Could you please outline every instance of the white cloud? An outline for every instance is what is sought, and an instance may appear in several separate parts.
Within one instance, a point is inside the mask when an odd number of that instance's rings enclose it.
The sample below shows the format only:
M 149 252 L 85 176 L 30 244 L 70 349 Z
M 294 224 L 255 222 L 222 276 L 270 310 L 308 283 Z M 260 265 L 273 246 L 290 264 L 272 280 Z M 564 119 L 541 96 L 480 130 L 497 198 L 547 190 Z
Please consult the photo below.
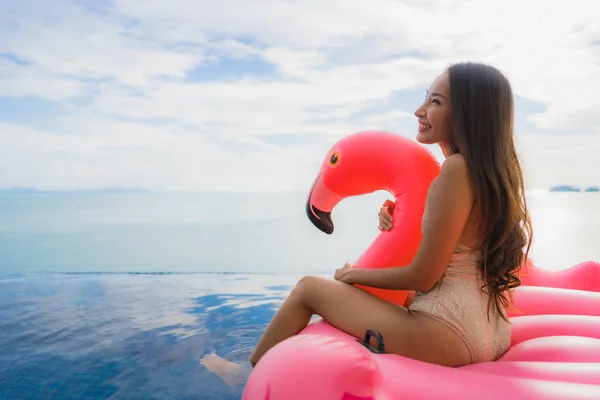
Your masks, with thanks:
M 399 19 L 410 19 L 411 8 L 399 6 L 390 1 L 373 1 L 368 5 L 361 1 L 333 1 L 323 2 L 316 0 L 294 1 L 282 1 L 260 0 L 249 2 L 239 0 L 216 2 L 209 1 L 177 0 L 168 2 L 153 0 L 142 2 L 127 0 L 118 0 L 114 2 L 124 14 L 151 22 L 176 20 L 180 22 L 182 29 L 200 26 L 209 34 L 233 36 L 250 36 L 270 45 L 274 44 L 292 45 L 302 47 L 310 47 L 345 43 L 351 38 L 371 33 L 373 30 L 390 29 L 397 25 L 398 20 L 394 21 L 385 14 L 396 11 Z M 386 26 L 381 24 L 388 19 Z
M 49 3 L 34 0 L 3 5 L 0 14 L 0 53 L 9 53 L 30 64 L 23 66 L 0 58 L 0 95 L 15 97 L 37 97 L 64 102 L 83 95 L 90 96 L 90 107 L 70 106 L 71 116 L 58 122 L 69 129 L 67 136 L 5 123 L 1 127 L 3 169 L 0 175 L 0 185 L 48 187 L 140 186 L 158 189 L 223 190 L 305 189 L 332 140 L 362 129 L 385 129 L 412 136 L 415 123 L 411 115 L 421 98 L 415 98 L 412 106 L 390 103 L 395 92 L 424 88 L 450 62 L 468 59 L 490 62 L 507 73 L 518 96 L 545 105 L 545 111 L 527 118 L 539 131 L 577 130 L 589 133 L 576 135 L 520 132 L 520 139 L 531 186 L 582 182 L 588 171 L 600 168 L 598 153 L 598 116 L 600 81 L 600 38 L 600 9 L 585 1 L 544 1 L 464 2 L 374 0 L 368 4 L 362 1 L 231 1 L 218 2 L 183 0 L 115 1 L 100 14 L 66 1 Z M 280 76 L 188 82 L 184 79 L 193 68 L 217 62 L 220 57 L 261 60 L 272 65 Z M 302 146 L 277 147 L 267 142 L 270 135 L 311 135 L 313 142 Z M 559 157 L 568 161 L 558 173 L 549 165 Z M 146 122 L 160 119 L 170 124 Z M 365 109 L 377 109 L 365 116 Z
M 353 113 L 360 112 L 367 103 L 384 99 L 393 91 L 412 87 L 419 80 L 410 78 L 420 63 L 413 58 L 382 63 L 373 67 L 352 66 L 336 68 L 330 71 L 314 71 L 306 74 L 302 82 L 242 80 L 234 83 L 224 82 L 189 83 L 171 82 L 158 85 L 143 97 L 107 85 L 105 91 L 97 98 L 96 107 L 105 113 L 138 118 L 164 117 L 181 119 L 202 129 L 219 126 L 214 135 L 239 141 L 240 136 L 258 136 L 276 133 L 282 134 L 312 133 L 337 135 L 355 130 L 361 122 L 361 118 L 351 118 Z M 337 110 L 326 116 L 347 119 L 347 123 L 334 125 L 311 121 L 325 116 L 310 109 L 335 106 Z M 285 71 L 300 77 L 296 64 L 291 66 Z M 409 114 L 401 110 L 394 112 L 397 117 L 404 117 Z M 365 128 L 381 127 L 372 125 Z M 340 131 L 341 126 L 346 130 Z
M 527 134 L 520 137 L 518 149 L 522 157 L 525 176 L 528 184 L 537 187 L 548 187 L 563 183 L 583 187 L 600 184 L 600 132 L 593 133 L 571 134 Z
M 234 191 L 254 190 L 261 191 L 287 191 L 297 189 L 298 179 L 307 187 L 314 175 L 314 171 L 307 169 L 305 165 L 319 163 L 325 149 L 314 146 L 276 150 L 269 146 L 253 151 L 242 152 L 225 149 L 198 134 L 170 127 L 154 127 L 133 123 L 116 123 L 111 120 L 88 117 L 84 118 L 70 118 L 62 121 L 76 131 L 83 126 L 93 126 L 83 134 L 57 135 L 12 124 L 0 123 L 0 146 L 3 152 L 3 158 L 0 167 L 0 181 L 7 186 L 32 186 L 42 189 L 89 189 L 99 187 L 143 187 L 148 189 Z
M 58 101 L 76 96 L 82 92 L 84 88 L 84 84 L 72 79 L 58 77 L 36 66 L 23 66 L 7 59 L 0 59 L 0 95 L 14 98 L 35 97 L 50 100 Z
M 128 29 L 128 25 L 124 19 L 114 15 L 107 18 L 87 13 L 80 8 L 66 2 L 50 3 L 29 1 L 13 8 L 8 4 L 8 14 L 2 18 L 10 20 L 11 24 L 4 24 L 1 30 L 0 53 L 16 54 L 20 59 L 38 66 L 44 71 L 60 76 L 68 75 L 83 78 L 111 79 L 125 85 L 138 86 L 147 86 L 153 77 L 164 76 L 184 77 L 187 71 L 203 61 L 204 56 L 202 51 L 188 48 L 178 52 L 170 51 L 155 41 L 134 36 L 135 30 Z

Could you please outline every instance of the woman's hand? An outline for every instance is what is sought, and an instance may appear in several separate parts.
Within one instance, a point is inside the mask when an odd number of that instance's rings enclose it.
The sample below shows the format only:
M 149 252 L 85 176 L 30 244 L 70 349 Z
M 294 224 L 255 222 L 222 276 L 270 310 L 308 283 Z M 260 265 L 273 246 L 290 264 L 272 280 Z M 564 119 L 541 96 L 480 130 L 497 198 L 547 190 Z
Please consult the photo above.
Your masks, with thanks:
M 380 231 L 389 230 L 391 229 L 393 224 L 393 220 L 392 216 L 390 212 L 390 207 L 385 205 L 383 206 L 382 206 L 378 215 L 379 219 L 379 227 L 378 227 Z
M 335 274 L 334 275 L 334 279 L 347 284 L 353 284 L 352 277 L 352 273 L 354 269 L 349 263 L 347 263 L 341 268 L 336 270 Z

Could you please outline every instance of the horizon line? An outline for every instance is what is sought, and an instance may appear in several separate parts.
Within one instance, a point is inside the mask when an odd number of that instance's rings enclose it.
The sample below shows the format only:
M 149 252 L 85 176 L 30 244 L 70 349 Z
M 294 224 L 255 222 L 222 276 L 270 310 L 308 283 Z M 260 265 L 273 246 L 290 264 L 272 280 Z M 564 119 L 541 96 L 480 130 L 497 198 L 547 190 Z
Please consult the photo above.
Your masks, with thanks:
M 0 194 L 82 194 L 86 193 L 93 194 L 113 194 L 142 193 L 147 194 L 158 193 L 221 194 L 281 194 L 304 193 L 308 190 L 299 189 L 289 190 L 215 190 L 189 189 L 154 189 L 140 188 L 114 187 L 82 189 L 45 189 L 33 187 L 17 187 L 0 187 Z M 587 190 L 600 190 L 600 185 L 584 185 L 558 184 L 546 187 L 534 187 L 526 188 L 526 190 L 537 190 L 583 192 Z M 385 191 L 384 188 L 379 191 Z

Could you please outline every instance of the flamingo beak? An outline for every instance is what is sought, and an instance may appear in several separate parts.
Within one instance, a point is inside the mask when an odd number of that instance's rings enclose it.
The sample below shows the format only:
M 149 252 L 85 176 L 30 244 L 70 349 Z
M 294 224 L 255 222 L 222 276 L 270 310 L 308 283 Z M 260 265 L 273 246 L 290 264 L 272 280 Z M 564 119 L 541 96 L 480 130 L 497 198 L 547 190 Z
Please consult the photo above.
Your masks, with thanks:
M 317 177 L 309 194 L 306 205 L 306 212 L 309 219 L 317 228 L 328 235 L 333 233 L 334 229 L 334 225 L 331 216 L 331 212 L 335 206 L 343 197 L 330 190 L 325 186 L 322 173 L 317 176 Z
M 331 212 L 322 211 L 311 204 L 309 199 L 307 203 L 306 208 L 307 214 L 310 220 L 316 227 L 322 231 L 327 234 L 332 234 L 334 230 L 334 226 L 333 222 L 331 218 Z

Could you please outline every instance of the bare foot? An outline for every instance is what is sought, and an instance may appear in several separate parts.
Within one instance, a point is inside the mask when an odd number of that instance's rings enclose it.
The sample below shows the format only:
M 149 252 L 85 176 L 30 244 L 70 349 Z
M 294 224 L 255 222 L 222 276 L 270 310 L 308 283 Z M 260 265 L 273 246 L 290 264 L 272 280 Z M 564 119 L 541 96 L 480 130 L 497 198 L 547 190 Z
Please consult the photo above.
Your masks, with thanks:
M 226 385 L 233 386 L 239 386 L 244 384 L 247 380 L 251 372 L 252 368 L 248 362 L 248 365 L 235 363 L 224 359 L 216 354 L 207 354 L 199 361 L 206 369 L 219 376 Z

